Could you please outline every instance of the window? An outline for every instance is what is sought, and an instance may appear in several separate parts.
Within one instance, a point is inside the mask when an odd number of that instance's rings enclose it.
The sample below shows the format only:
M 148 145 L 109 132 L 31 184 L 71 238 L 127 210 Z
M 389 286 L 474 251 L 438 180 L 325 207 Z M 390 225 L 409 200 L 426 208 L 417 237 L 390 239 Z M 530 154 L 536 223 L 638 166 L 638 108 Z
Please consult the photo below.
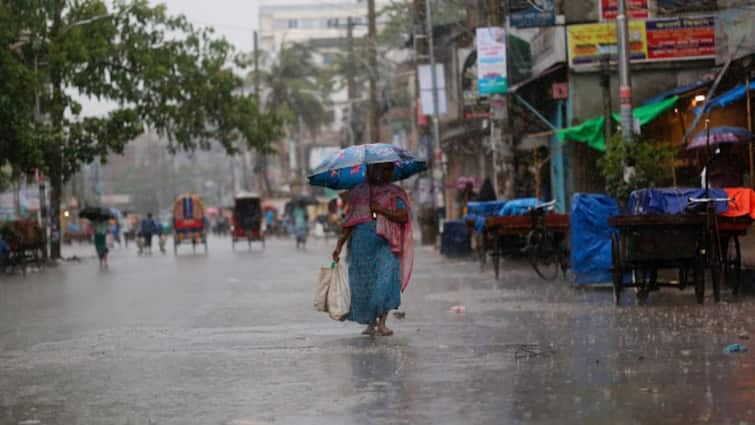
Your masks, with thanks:
M 298 20 L 296 19 L 290 19 L 289 18 L 287 27 L 290 29 L 293 29 L 298 28 L 299 24 Z
M 323 53 L 322 56 L 322 61 L 323 65 L 329 65 L 332 63 L 333 59 L 333 58 L 332 54 L 328 53 Z
M 328 18 L 326 22 L 326 27 L 329 28 L 338 28 L 339 24 L 339 19 L 337 18 Z

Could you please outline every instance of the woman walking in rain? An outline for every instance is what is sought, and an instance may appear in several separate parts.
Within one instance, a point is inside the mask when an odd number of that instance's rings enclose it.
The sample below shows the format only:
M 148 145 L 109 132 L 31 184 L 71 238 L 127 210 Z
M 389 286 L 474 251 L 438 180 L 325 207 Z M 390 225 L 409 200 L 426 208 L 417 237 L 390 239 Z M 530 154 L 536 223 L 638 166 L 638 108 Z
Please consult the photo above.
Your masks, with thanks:
M 401 293 L 409 282 L 413 265 L 413 250 L 410 207 L 407 195 L 400 187 L 390 184 L 394 171 L 393 163 L 370 164 L 367 169 L 367 182 L 357 186 L 349 192 L 349 210 L 343 226 L 343 233 L 332 255 L 335 262 L 339 261 L 343 245 L 348 241 L 349 284 L 351 292 L 351 311 L 346 319 L 368 326 L 362 334 L 388 336 L 394 332 L 385 325 L 389 311 L 399 308 Z
M 100 267 L 108 267 L 108 254 L 109 250 L 107 244 L 107 236 L 110 229 L 109 220 L 98 220 L 93 222 L 94 234 L 93 238 L 94 240 L 94 244 L 99 260 Z
M 297 201 L 293 211 L 293 225 L 296 241 L 296 248 L 306 248 L 306 244 L 308 236 L 308 215 L 306 205 L 303 201 Z

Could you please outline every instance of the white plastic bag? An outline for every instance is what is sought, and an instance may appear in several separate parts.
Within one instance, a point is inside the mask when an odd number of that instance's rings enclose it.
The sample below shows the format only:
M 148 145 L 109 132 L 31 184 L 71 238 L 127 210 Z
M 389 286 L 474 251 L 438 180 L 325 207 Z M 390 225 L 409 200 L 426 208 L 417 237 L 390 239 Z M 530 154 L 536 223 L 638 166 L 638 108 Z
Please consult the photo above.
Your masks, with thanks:
M 331 274 L 331 279 L 329 289 L 327 293 L 327 309 L 331 318 L 335 320 L 344 320 L 350 311 L 350 303 L 351 299 L 348 272 L 348 267 L 344 261 L 339 261 L 336 265 Z
M 316 287 L 313 306 L 316 311 L 327 312 L 327 301 L 328 291 L 335 272 L 335 263 L 329 267 L 325 267 L 321 268 L 318 278 L 318 282 Z

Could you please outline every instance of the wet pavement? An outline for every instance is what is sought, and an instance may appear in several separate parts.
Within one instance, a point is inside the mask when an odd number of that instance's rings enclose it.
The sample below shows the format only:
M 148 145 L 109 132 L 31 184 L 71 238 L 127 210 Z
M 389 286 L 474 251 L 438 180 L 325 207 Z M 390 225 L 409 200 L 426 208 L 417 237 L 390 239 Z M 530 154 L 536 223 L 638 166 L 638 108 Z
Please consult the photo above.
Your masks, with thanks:
M 691 291 L 666 290 L 651 295 L 647 306 L 637 306 L 629 296 L 625 306 L 614 307 L 610 290 L 576 289 L 566 282 L 542 283 L 525 265 L 507 262 L 500 282 L 474 263 L 444 259 L 428 248 L 418 249 L 415 277 L 403 300 L 404 320 L 389 320 L 397 335 L 381 338 L 361 337 L 359 325 L 332 321 L 311 307 L 317 271 L 326 263 L 332 243 L 314 241 L 306 251 L 296 251 L 291 241 L 269 241 L 265 251 L 238 246 L 234 253 L 228 240 L 214 239 L 207 257 L 184 247 L 175 258 L 172 253 L 138 258 L 133 250 L 113 252 L 110 270 L 100 270 L 92 258 L 25 276 L 0 277 L 0 424 L 329 424 L 755 424 L 755 341 L 755 305 L 752 297 L 737 300 L 726 294 L 723 303 L 698 306 Z M 734 342 L 751 347 L 747 353 L 723 354 L 723 347 Z

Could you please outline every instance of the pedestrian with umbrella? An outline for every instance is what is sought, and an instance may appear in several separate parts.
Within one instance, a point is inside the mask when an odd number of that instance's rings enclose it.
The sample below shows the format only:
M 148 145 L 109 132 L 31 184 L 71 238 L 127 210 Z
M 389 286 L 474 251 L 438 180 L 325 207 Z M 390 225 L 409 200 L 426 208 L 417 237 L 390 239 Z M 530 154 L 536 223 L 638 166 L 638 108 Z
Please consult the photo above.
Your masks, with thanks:
M 688 145 L 686 150 L 704 150 L 708 158 L 707 162 L 701 174 L 701 186 L 706 187 L 705 181 L 707 177 L 709 187 L 716 188 L 739 187 L 743 186 L 743 177 L 746 169 L 744 160 L 741 154 L 737 154 L 738 147 L 746 145 L 755 141 L 755 135 L 744 128 L 727 126 L 718 126 L 720 127 L 707 128 L 696 135 Z M 706 127 L 710 124 L 706 121 Z
M 349 251 L 348 258 L 349 284 L 351 295 L 351 311 L 345 319 L 367 325 L 362 334 L 388 336 L 394 332 L 386 326 L 388 313 L 400 306 L 401 293 L 406 289 L 411 276 L 413 264 L 413 244 L 410 203 L 408 196 L 400 187 L 391 183 L 425 170 L 428 165 L 403 149 L 387 144 L 367 144 L 346 148 L 327 158 L 309 178 L 310 184 L 338 189 L 351 189 L 349 195 L 349 209 L 344 221 L 342 234 L 332 254 L 334 262 L 340 261 L 343 246 L 348 243 Z
M 109 221 L 114 217 L 112 213 L 109 209 L 100 207 L 86 207 L 80 212 L 79 217 L 88 219 L 92 222 L 94 231 L 93 241 L 98 258 L 100 267 L 108 267 L 108 256 L 109 250 L 107 244 L 107 236 L 110 228 Z

